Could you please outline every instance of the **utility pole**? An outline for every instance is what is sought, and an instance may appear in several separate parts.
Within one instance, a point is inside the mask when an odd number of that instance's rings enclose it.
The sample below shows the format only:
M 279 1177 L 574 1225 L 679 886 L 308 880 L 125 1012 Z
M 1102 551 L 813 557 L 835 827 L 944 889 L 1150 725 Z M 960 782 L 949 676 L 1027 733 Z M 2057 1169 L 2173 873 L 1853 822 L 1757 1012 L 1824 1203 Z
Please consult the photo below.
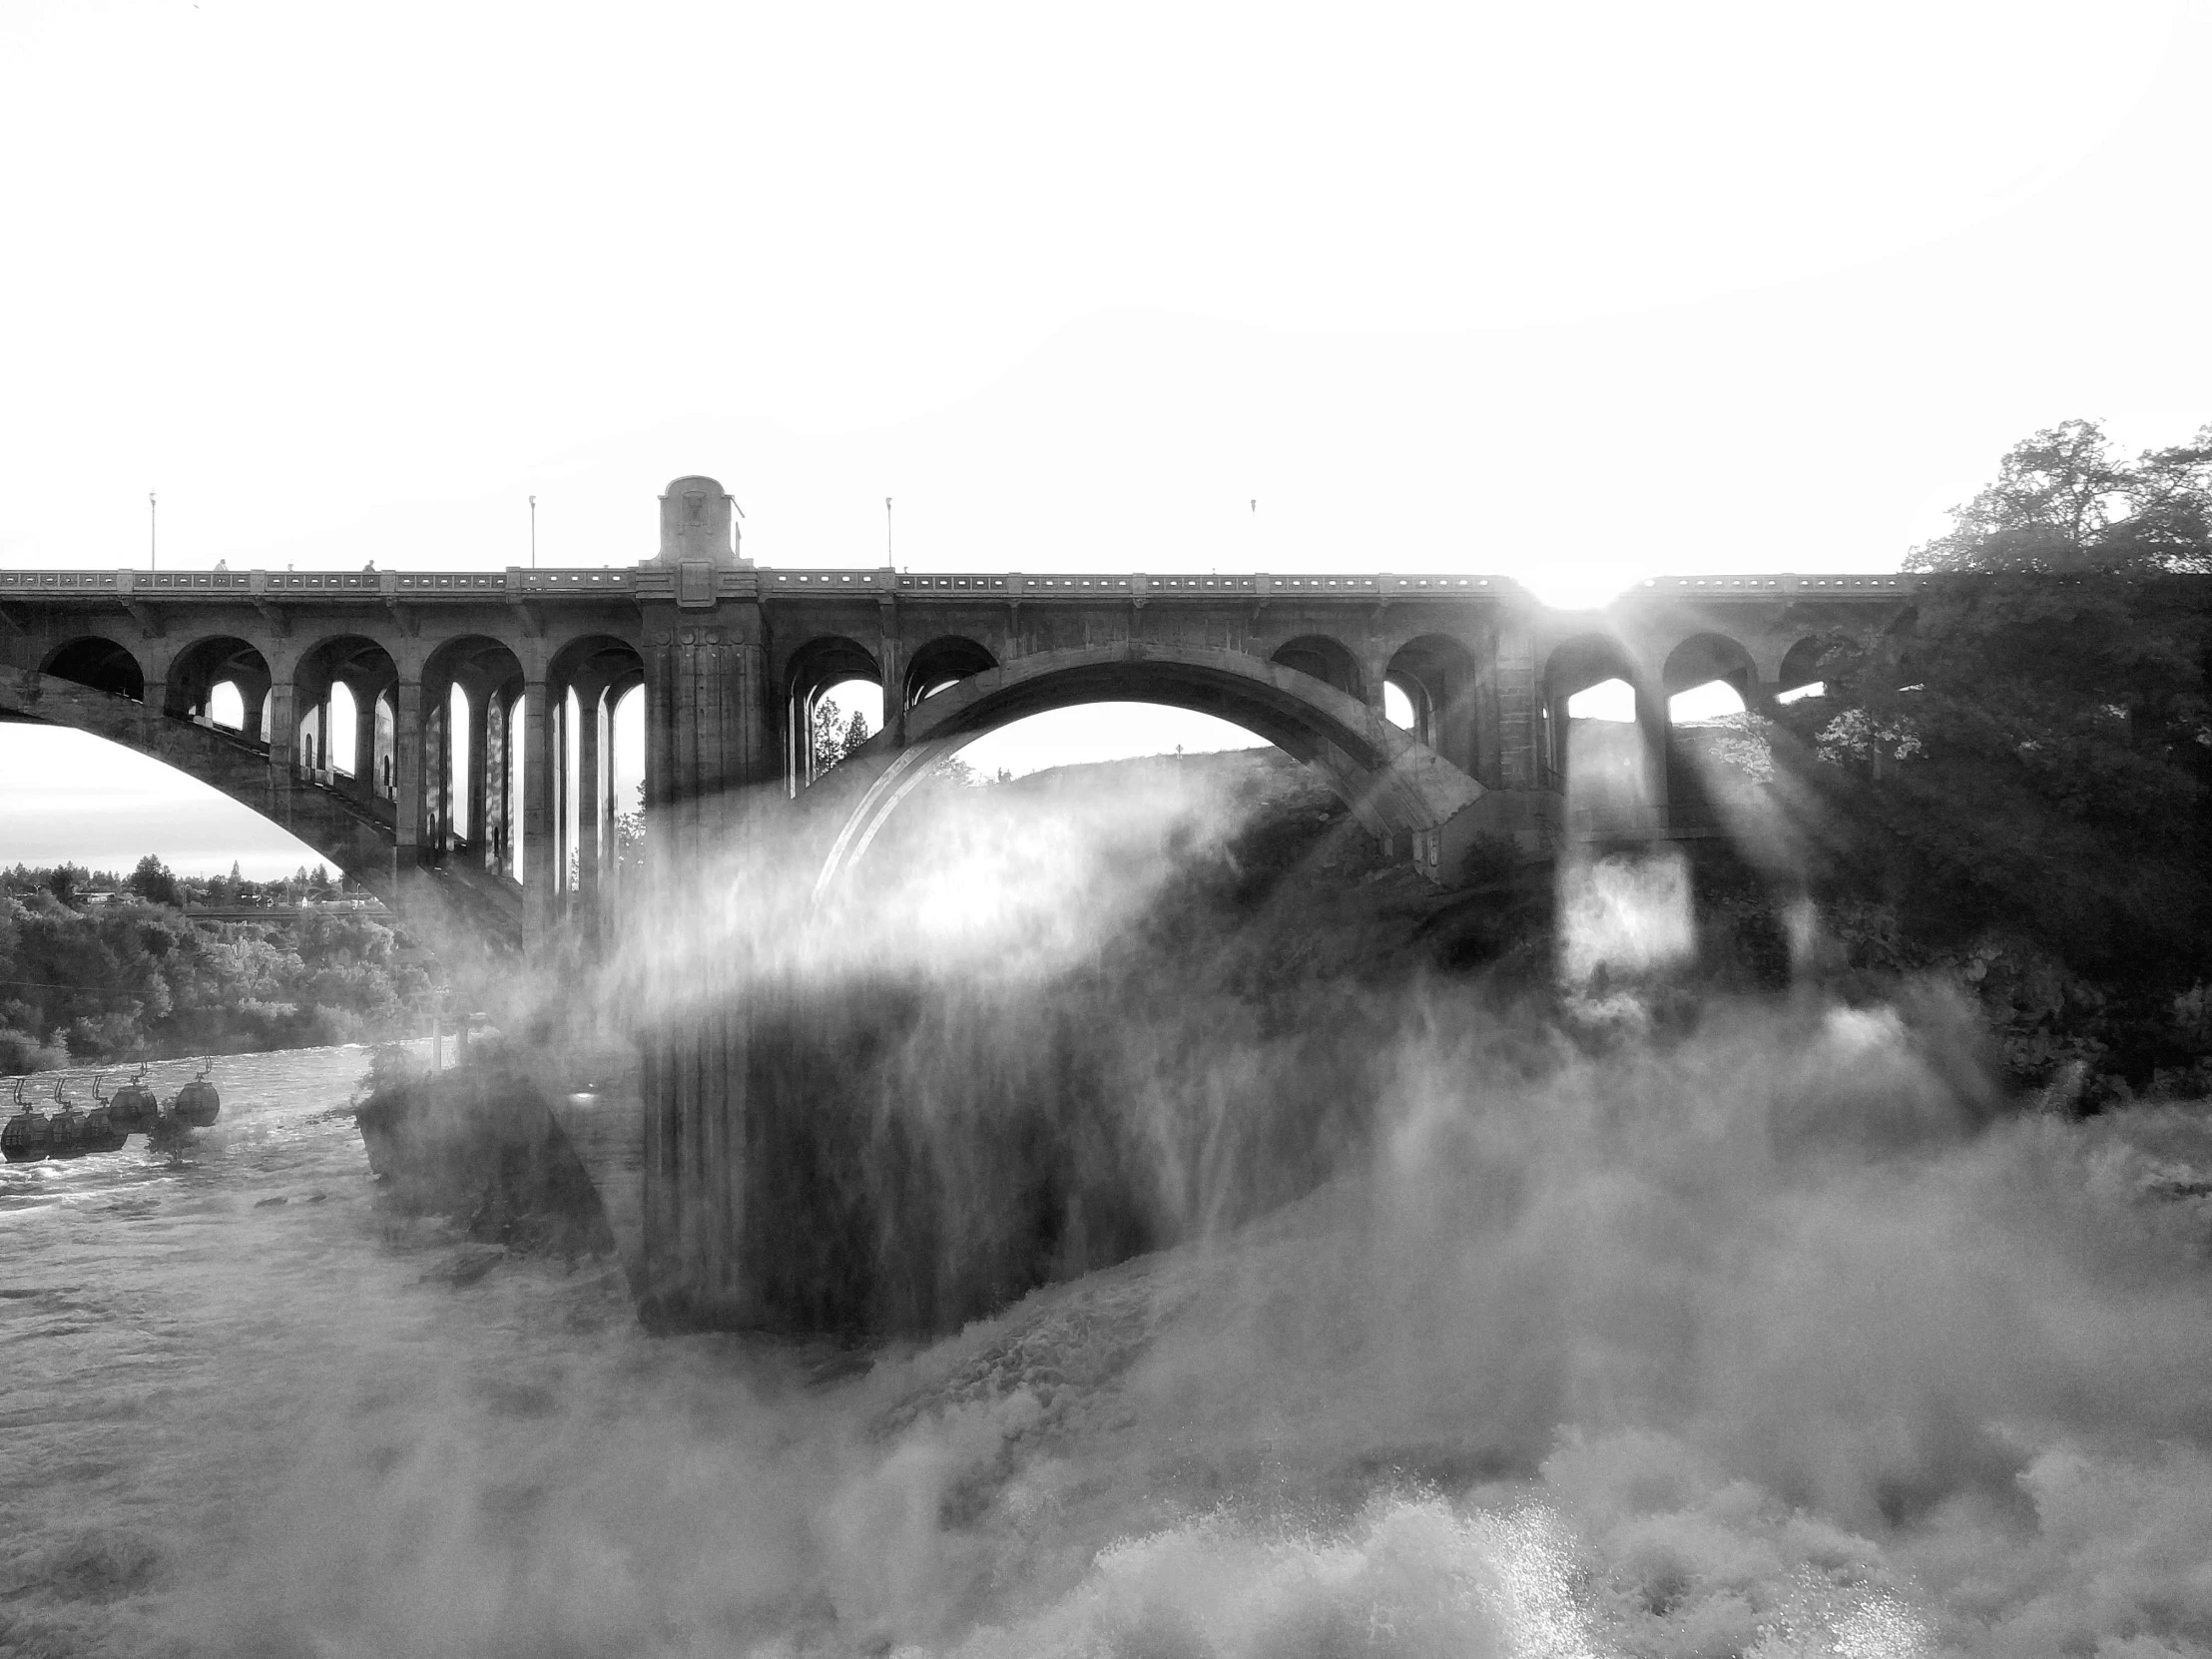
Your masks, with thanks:
M 536 528 L 536 496 L 532 494 L 528 497 L 530 514 L 530 563 L 533 571 L 537 565 Z
M 158 537 L 157 496 L 155 491 L 149 490 L 150 536 L 150 570 L 158 570 Z

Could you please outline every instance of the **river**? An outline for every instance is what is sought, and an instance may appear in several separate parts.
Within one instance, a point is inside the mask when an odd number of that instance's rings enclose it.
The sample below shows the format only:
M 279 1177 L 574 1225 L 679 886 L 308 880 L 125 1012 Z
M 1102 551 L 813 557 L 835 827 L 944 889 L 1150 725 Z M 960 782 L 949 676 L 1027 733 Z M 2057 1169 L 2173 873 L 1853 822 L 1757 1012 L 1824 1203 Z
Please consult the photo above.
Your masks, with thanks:
M 1852 1073 L 1893 1101 L 1926 1083 L 1894 1031 L 1829 1015 L 1600 1077 L 1574 1072 L 1476 1116 L 1429 1094 L 1406 1108 L 1375 1172 L 1328 1188 L 1237 1239 L 1146 1259 L 1045 1292 L 950 1341 L 864 1360 L 795 1344 L 642 1336 L 612 1265 L 512 1259 L 380 1206 L 346 1107 L 367 1058 L 355 1048 L 225 1058 L 223 1120 L 181 1155 L 126 1151 L 0 1172 L 0 1652 L 28 1655 L 600 1655 L 604 1654 L 1380 1655 L 2097 1655 L 2145 1659 L 2212 1654 L 2212 1425 L 2201 1113 L 2146 1113 L 2127 1130 L 2027 1121 L 1927 1146 L 1784 1155 L 1728 1133 L 1728 1092 L 1764 1062 L 1763 1088 Z M 1602 1104 L 1628 1091 L 1649 1119 L 1625 1139 Z M 155 1066 L 165 1096 L 191 1072 Z

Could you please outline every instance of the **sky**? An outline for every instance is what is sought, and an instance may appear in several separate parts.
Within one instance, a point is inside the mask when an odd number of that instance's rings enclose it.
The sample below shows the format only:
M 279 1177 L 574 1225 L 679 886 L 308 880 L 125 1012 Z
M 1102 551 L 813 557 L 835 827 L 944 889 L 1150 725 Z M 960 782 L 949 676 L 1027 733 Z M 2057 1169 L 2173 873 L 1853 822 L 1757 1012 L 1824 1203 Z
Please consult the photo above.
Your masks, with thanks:
M 2028 431 L 2074 415 L 2102 419 L 2124 449 L 2178 441 L 2212 418 L 2200 91 L 2212 76 L 2212 17 L 2192 0 L 1514 6 L 471 6 L 9 0 L 0 31 L 0 564 L 143 566 L 155 490 L 164 566 L 481 568 L 528 562 L 532 493 L 542 564 L 625 564 L 653 554 L 658 491 L 693 470 L 722 478 L 745 511 L 745 553 L 767 565 L 897 565 L 916 570 L 1449 570 L 1511 575 L 1557 603 L 1592 603 L 1643 574 L 1894 569 Z M 82 841 L 101 754 L 0 727 L 0 863 Z M 1072 711 L 1061 728 L 997 737 L 1018 770 L 1131 744 L 1173 748 L 1172 725 Z M 102 809 L 103 834 L 144 841 L 191 793 L 160 781 Z

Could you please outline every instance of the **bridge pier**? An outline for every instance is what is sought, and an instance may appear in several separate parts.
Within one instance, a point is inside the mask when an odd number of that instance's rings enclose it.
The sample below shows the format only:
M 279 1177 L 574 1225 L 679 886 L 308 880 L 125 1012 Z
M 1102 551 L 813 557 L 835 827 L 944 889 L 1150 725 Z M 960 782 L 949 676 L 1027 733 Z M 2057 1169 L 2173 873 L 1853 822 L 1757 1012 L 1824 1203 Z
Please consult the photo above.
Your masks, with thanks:
M 1666 827 L 1670 793 L 1671 747 L 1669 740 L 1670 718 L 1666 693 L 1656 674 L 1640 671 L 1634 680 L 1635 714 L 1643 755 L 1645 807 L 1655 828 Z
M 164 680 L 151 678 L 145 681 L 138 723 L 142 736 L 142 748 L 149 754 L 160 754 L 163 749 L 163 725 L 167 718 L 168 688 Z
M 350 680 L 346 682 L 353 700 L 354 714 L 353 752 L 354 764 L 348 792 L 354 800 L 365 805 L 377 800 L 376 710 L 381 688 L 364 680 Z
M 765 627 L 756 572 L 738 556 L 732 502 L 713 479 L 678 479 L 662 499 L 662 563 L 675 567 L 675 593 L 644 607 L 645 787 L 655 869 L 648 900 L 672 919 L 732 877 L 731 863 L 744 855 L 748 792 L 773 781 L 780 763 L 765 695 Z M 641 1039 L 645 1129 L 643 1233 L 650 1319 L 673 1326 L 727 1327 L 752 1323 L 758 1310 L 744 1260 L 749 1158 L 749 1038 L 753 1009 L 730 970 L 698 962 L 693 984 Z
M 423 815 L 424 793 L 422 713 L 422 688 L 418 674 L 402 671 L 394 695 L 395 839 L 392 876 L 395 898 L 403 904 L 413 883 L 419 879 L 423 858 Z
M 268 762 L 274 820 L 287 829 L 292 821 L 291 801 L 296 730 L 295 691 L 288 677 L 275 679 L 268 694 Z
M 541 669 L 525 680 L 521 705 L 523 736 L 522 841 L 523 845 L 523 947 L 528 955 L 544 945 L 553 919 L 557 850 L 553 822 L 554 781 L 551 766 L 551 715 L 548 705 L 548 686 Z

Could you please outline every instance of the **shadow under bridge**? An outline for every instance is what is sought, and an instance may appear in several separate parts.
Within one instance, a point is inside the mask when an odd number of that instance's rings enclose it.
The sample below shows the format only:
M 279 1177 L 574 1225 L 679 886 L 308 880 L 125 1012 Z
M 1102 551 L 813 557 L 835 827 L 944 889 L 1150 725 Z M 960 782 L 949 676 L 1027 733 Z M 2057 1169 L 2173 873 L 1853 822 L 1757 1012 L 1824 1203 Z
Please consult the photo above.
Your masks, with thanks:
M 1092 702 L 1146 702 L 1212 714 L 1267 740 L 1316 770 L 1362 825 L 1396 852 L 1408 852 L 1424 875 L 1447 884 L 1457 878 L 1473 837 L 1491 828 L 1481 785 L 1361 700 L 1298 668 L 1225 649 L 1178 647 L 1134 641 L 1099 647 L 1038 653 L 974 673 L 930 695 L 849 756 L 813 789 L 839 824 L 815 889 L 823 893 L 860 859 L 899 804 L 941 763 L 978 736 L 1028 716 Z

